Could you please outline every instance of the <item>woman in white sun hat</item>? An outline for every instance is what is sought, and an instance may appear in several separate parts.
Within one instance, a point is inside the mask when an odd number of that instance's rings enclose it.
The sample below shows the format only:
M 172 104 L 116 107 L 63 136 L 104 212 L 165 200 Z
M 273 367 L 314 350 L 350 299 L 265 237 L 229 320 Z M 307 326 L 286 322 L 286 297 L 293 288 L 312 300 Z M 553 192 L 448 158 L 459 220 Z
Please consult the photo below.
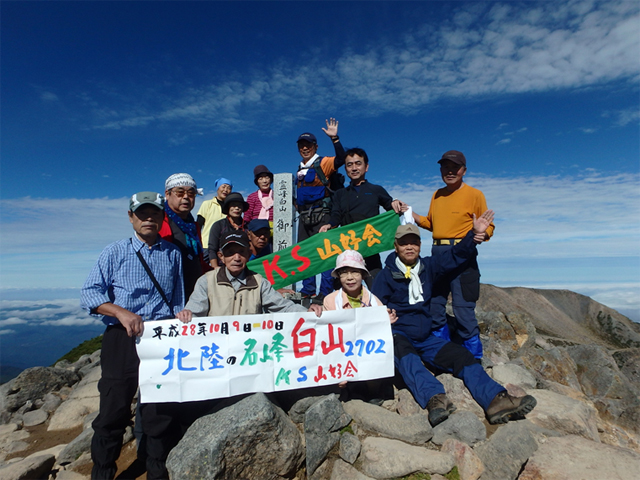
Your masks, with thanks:
M 369 275 L 363 257 L 359 252 L 352 250 L 346 250 L 337 257 L 336 266 L 331 275 L 340 280 L 341 288 L 326 296 L 323 303 L 323 310 L 338 310 L 354 308 L 383 306 L 382 302 L 369 291 L 363 279 Z M 393 398 L 393 385 L 388 379 L 381 379 L 360 382 L 342 382 L 338 385 L 342 388 L 346 388 L 341 395 L 341 399 L 346 401 L 350 399 L 361 399 L 380 406 L 385 398 Z M 390 317 L 390 322 L 394 323 L 397 319 L 395 310 L 387 309 Z
M 336 266 L 331 275 L 335 278 L 338 278 L 341 284 L 341 288 L 326 296 L 323 303 L 323 310 L 338 310 L 352 308 L 383 306 L 382 302 L 370 292 L 363 281 L 369 274 L 362 256 L 359 252 L 352 250 L 346 250 L 337 257 Z M 394 310 L 389 310 L 390 320 L 393 324 L 397 318 Z

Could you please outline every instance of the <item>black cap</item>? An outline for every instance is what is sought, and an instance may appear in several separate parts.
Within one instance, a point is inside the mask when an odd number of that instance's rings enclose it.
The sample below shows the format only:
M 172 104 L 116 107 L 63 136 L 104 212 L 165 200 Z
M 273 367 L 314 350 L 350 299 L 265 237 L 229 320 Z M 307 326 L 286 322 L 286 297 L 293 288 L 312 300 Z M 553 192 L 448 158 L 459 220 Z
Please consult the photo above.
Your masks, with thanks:
M 445 160 L 449 160 L 459 165 L 466 167 L 466 159 L 464 155 L 460 152 L 455 150 L 451 150 L 444 153 L 438 163 L 442 163 Z
M 317 140 L 315 136 L 311 133 L 306 132 L 306 133 L 301 134 L 298 139 L 297 142 L 303 141 L 307 141 L 313 143 L 313 144 L 317 144 Z
M 228 246 L 233 243 L 235 243 L 243 247 L 248 248 L 249 246 L 249 241 L 247 233 L 245 231 L 237 230 L 239 231 L 234 231 L 227 234 L 223 237 L 221 251 L 222 251 Z

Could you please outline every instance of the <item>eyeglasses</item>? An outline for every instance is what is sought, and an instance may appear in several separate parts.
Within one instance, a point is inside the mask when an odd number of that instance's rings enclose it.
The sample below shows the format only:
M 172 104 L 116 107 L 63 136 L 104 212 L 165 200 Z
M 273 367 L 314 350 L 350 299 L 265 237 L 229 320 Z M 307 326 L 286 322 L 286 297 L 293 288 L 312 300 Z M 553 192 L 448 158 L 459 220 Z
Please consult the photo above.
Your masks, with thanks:
M 186 196 L 192 199 L 196 198 L 196 191 L 193 189 L 186 190 L 184 189 L 172 189 L 171 192 L 178 197 L 182 198 L 182 197 Z
M 341 278 L 350 276 L 357 277 L 361 277 L 363 273 L 359 270 L 344 270 L 339 272 L 338 273 L 339 277 Z

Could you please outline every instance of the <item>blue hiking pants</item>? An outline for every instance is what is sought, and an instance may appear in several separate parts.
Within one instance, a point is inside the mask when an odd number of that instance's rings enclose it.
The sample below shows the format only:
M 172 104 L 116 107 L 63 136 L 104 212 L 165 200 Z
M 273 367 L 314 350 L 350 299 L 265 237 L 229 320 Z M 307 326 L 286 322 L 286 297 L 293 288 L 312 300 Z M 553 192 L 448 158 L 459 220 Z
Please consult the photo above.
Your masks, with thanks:
M 444 387 L 425 366 L 425 364 L 453 374 L 457 378 L 462 379 L 465 385 L 475 400 L 485 411 L 497 394 L 506 389 L 489 377 L 482 367 L 468 350 L 461 346 L 437 337 L 430 335 L 423 341 L 417 342 L 400 333 L 394 333 L 394 357 L 395 365 L 415 399 L 422 408 L 426 408 L 428 402 L 434 394 L 445 393 Z
M 432 330 L 447 329 L 446 306 L 449 294 L 451 292 L 453 310 L 455 318 L 455 329 L 463 345 L 477 358 L 482 358 L 482 345 L 479 339 L 479 333 L 478 322 L 475 316 L 475 310 L 476 302 L 479 297 L 479 286 L 480 274 L 476 260 L 474 257 L 460 267 L 437 279 L 433 287 L 431 303 Z M 433 245 L 432 250 L 432 256 L 436 257 L 451 249 L 451 245 Z M 449 338 L 444 333 L 443 338 Z

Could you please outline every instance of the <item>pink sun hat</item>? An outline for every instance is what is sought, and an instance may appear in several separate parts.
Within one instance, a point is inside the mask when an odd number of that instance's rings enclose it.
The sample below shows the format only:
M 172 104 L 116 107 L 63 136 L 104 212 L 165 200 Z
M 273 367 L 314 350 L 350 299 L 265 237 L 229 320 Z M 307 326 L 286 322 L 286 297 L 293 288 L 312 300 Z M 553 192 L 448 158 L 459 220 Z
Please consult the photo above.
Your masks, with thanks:
M 335 269 L 331 273 L 332 277 L 338 278 L 338 274 L 336 272 L 340 269 L 346 267 L 350 267 L 362 270 L 364 271 L 363 277 L 370 275 L 365 265 L 364 259 L 362 255 L 358 252 L 353 250 L 346 250 L 337 257 Z

